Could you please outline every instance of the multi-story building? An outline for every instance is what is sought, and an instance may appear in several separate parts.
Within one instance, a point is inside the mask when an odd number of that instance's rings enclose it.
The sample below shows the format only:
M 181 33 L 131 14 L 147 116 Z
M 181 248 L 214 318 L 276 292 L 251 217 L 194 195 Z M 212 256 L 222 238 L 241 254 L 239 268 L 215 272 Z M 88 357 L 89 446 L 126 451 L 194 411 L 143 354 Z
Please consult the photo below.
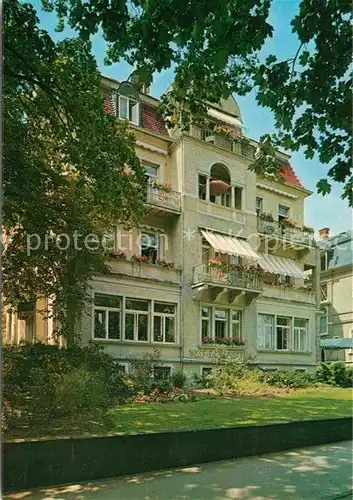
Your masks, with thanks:
M 82 321 L 81 332 L 83 341 L 104 344 L 122 365 L 128 366 L 130 359 L 146 352 L 160 351 L 163 367 L 158 369 L 160 376 L 166 376 L 175 368 L 182 366 L 186 371 L 199 373 L 213 366 L 211 355 L 216 343 L 224 343 L 231 352 L 254 355 L 256 364 L 263 369 L 286 367 L 301 370 L 312 369 L 317 361 L 316 315 L 319 307 L 319 254 L 310 230 L 304 227 L 304 199 L 311 194 L 301 183 L 290 164 L 288 155 L 278 152 L 278 160 L 283 169 L 281 182 L 272 177 L 258 178 L 247 166 L 253 161 L 257 146 L 256 141 L 246 141 L 241 137 L 243 126 L 239 107 L 232 97 L 217 106 L 209 106 L 208 117 L 212 126 L 207 129 L 191 126 L 188 131 L 166 129 L 163 119 L 157 113 L 158 100 L 145 93 L 137 92 L 131 83 L 104 79 L 106 110 L 129 122 L 136 135 L 136 153 L 145 167 L 148 184 L 145 215 L 138 228 L 128 232 L 120 227 L 113 231 L 117 256 L 109 261 L 110 274 L 96 277 L 92 283 L 93 306 L 89 305 Z
M 317 243 L 321 251 L 321 315 L 318 324 L 320 337 L 321 357 L 323 361 L 333 361 L 340 360 L 349 363 L 353 363 L 353 254 L 352 231 L 343 232 L 333 237 L 329 237 L 329 228 L 323 228 L 320 232 L 321 240 Z

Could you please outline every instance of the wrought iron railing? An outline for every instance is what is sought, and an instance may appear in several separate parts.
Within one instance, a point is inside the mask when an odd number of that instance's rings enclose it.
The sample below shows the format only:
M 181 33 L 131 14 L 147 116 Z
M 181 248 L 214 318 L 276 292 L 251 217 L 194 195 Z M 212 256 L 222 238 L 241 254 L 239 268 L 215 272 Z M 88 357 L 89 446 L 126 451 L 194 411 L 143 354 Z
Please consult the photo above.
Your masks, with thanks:
M 264 234 L 269 236 L 294 242 L 302 244 L 309 246 L 315 246 L 315 240 L 311 233 L 304 231 L 299 228 L 295 228 L 287 227 L 276 221 L 271 221 L 263 219 L 260 217 L 258 217 L 258 229 L 259 233 Z
M 171 190 L 167 190 L 156 187 L 152 185 L 147 185 L 147 203 L 153 205 L 170 210 L 178 212 L 182 211 L 181 210 L 181 193 Z
M 214 267 L 209 263 L 207 264 L 202 264 L 195 267 L 193 271 L 193 280 L 194 284 L 209 283 L 232 286 L 236 288 L 247 290 L 262 290 L 262 278 L 256 270 L 251 270 L 239 269 L 226 265 L 222 268 Z

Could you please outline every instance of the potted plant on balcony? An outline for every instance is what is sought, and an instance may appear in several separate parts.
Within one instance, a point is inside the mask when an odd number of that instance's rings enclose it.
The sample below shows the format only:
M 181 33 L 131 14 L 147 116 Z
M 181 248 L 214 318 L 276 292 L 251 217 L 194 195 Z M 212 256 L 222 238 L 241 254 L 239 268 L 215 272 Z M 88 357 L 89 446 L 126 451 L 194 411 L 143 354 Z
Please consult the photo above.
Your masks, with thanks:
M 152 263 L 151 259 L 149 257 L 142 255 L 138 255 L 134 254 L 131 258 L 131 260 L 136 262 L 150 264 Z
M 227 264 L 219 258 L 217 257 L 212 259 L 208 261 L 209 267 L 217 269 L 225 269 L 225 268 Z
M 111 252 L 110 255 L 113 258 L 119 260 L 119 259 L 124 260 L 126 260 L 127 256 L 127 254 L 121 250 L 119 248 L 118 250 Z
M 259 218 L 265 221 L 271 222 L 275 222 L 274 221 L 273 215 L 269 212 L 263 212 L 259 214 Z
M 314 234 L 315 230 L 314 232 L 314 228 L 303 225 L 305 226 L 302 227 L 302 231 L 306 233 L 313 234 Z
M 282 227 L 283 228 L 296 228 L 297 226 L 296 222 L 288 218 L 284 218 L 280 223 L 280 224 Z
M 175 262 L 174 260 L 168 261 L 164 259 L 158 258 L 157 257 L 156 263 L 162 267 L 169 268 L 169 269 L 174 268 L 175 264 Z
M 160 183 L 156 181 L 152 183 L 152 186 L 153 188 L 166 193 L 170 193 L 172 190 L 172 185 L 169 183 Z
M 219 258 L 214 258 L 209 261 L 208 264 L 209 269 L 214 280 L 223 282 L 226 281 L 227 273 L 227 264 Z

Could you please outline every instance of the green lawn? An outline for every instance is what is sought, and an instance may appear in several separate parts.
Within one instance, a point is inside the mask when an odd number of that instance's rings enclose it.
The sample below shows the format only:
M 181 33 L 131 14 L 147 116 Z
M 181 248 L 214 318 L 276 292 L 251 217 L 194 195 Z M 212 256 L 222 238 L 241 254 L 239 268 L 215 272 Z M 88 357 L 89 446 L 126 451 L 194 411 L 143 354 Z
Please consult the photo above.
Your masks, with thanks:
M 328 389 L 310 389 L 300 390 L 283 397 L 246 398 L 232 399 L 206 399 L 190 403 L 144 404 L 137 404 L 118 407 L 110 412 L 114 425 L 115 431 L 123 434 L 157 432 L 171 430 L 189 430 L 235 426 L 254 425 L 312 419 L 334 418 L 344 416 L 352 416 L 352 389 L 330 388 Z
M 42 428 L 18 429 L 5 432 L 5 438 L 9 439 L 83 435 L 100 435 L 109 433 L 120 434 L 127 434 L 157 432 L 172 430 L 189 430 L 250 425 L 257 425 L 298 420 L 319 419 L 352 416 L 352 390 L 336 388 L 314 388 L 299 390 L 284 396 L 278 397 L 271 396 L 259 398 L 254 397 L 227 399 L 218 398 L 212 399 L 202 399 L 195 402 L 185 403 L 143 403 L 127 405 L 120 405 L 109 411 L 109 418 L 99 413 L 89 416 L 85 415 L 67 420 L 55 421 L 51 425 L 47 424 Z

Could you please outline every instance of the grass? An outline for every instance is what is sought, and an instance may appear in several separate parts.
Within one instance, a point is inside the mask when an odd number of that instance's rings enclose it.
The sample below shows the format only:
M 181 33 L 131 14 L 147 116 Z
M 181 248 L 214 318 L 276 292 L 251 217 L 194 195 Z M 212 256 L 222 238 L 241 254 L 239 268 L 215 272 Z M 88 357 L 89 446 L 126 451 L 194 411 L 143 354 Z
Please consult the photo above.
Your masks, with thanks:
M 81 420 L 75 418 L 70 421 L 56 422 L 41 429 L 21 429 L 6 431 L 5 438 L 12 439 L 30 437 L 51 437 L 61 435 L 101 435 L 106 433 L 127 434 L 159 432 L 174 430 L 192 430 L 235 426 L 256 425 L 303 420 L 332 418 L 352 416 L 352 389 L 328 388 L 311 388 L 298 390 L 285 396 L 277 397 L 256 397 L 224 399 L 220 398 L 210 399 L 202 399 L 195 402 L 183 403 L 145 403 L 125 405 L 120 405 L 110 410 L 108 416 L 96 413 Z

